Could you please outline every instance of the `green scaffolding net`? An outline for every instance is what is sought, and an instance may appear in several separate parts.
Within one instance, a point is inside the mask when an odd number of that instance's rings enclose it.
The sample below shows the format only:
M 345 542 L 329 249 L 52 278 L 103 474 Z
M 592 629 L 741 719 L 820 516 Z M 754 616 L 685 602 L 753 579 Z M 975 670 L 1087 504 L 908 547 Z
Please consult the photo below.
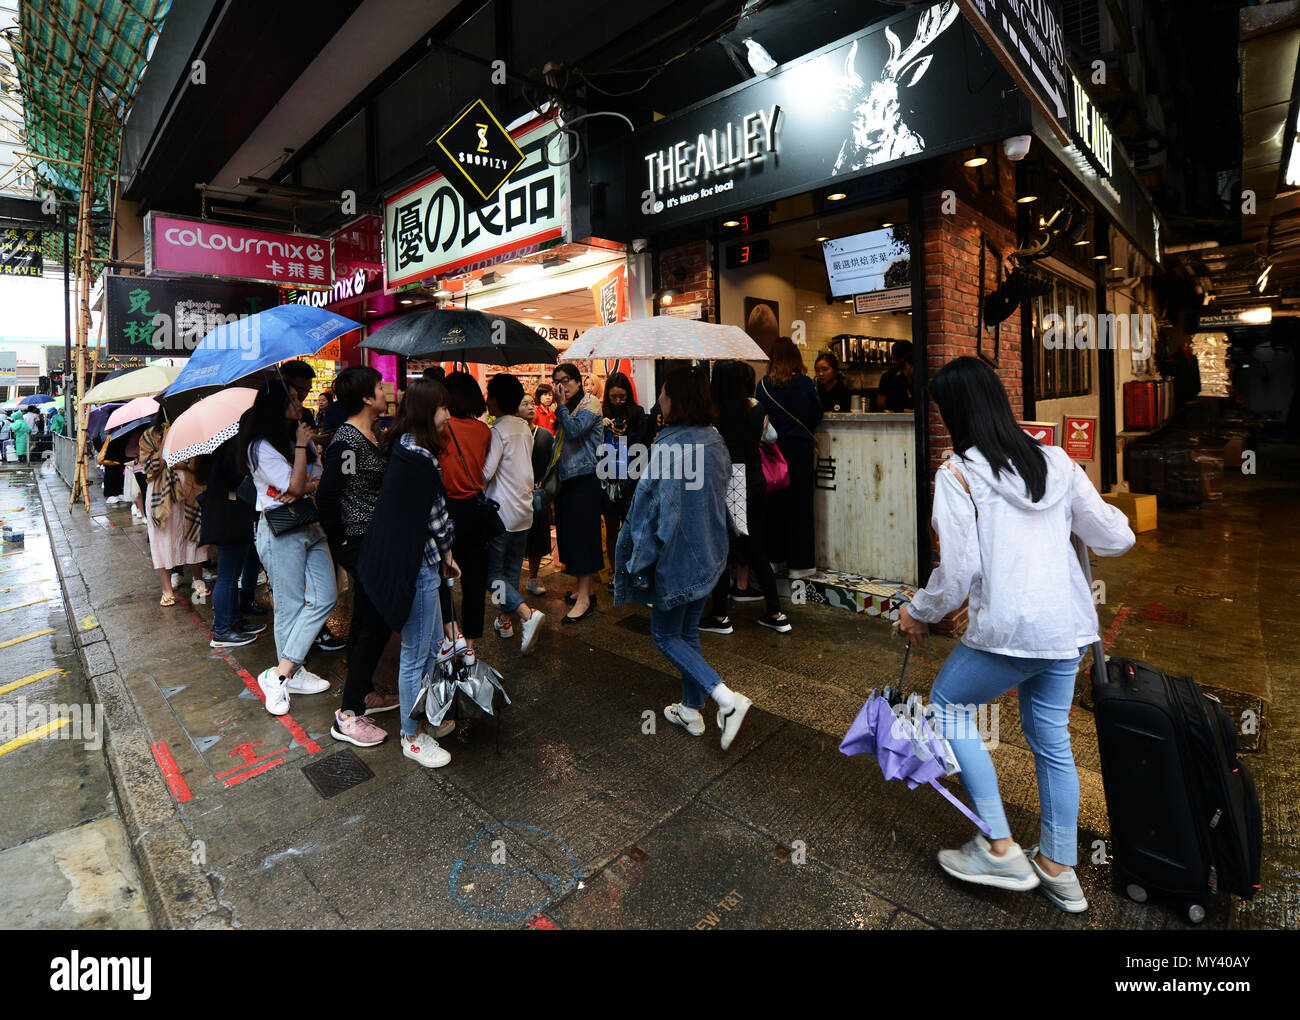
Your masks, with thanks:
M 94 259 L 107 259 L 123 124 L 172 0 L 24 0 L 20 3 L 17 31 L 11 33 L 10 44 L 22 101 L 26 160 L 36 181 L 36 198 L 52 191 L 63 207 L 71 209 L 75 225 L 76 204 L 80 197 L 82 155 L 90 149 Z M 47 255 L 61 262 L 63 240 L 56 234 L 46 236 Z M 87 146 L 87 117 L 92 119 Z

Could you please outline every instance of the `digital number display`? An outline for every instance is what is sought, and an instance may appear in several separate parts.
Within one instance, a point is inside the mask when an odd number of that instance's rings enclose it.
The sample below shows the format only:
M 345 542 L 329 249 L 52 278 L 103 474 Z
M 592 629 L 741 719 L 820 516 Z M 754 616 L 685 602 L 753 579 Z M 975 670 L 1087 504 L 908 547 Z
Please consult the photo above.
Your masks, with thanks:
M 728 269 L 766 262 L 770 257 L 770 242 L 766 239 L 754 239 L 756 240 L 730 245 L 725 250 L 725 264 Z

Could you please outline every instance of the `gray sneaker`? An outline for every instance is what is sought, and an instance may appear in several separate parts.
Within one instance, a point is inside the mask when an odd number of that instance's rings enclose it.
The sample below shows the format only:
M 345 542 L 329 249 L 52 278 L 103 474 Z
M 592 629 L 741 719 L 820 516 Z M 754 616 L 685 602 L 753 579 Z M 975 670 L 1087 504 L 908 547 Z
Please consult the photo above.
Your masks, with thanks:
M 1015 891 L 1028 891 L 1040 884 L 1039 876 L 1031 866 L 1023 850 L 1015 844 L 1000 858 L 990 852 L 990 842 L 981 834 L 977 835 L 959 850 L 943 850 L 938 853 L 938 863 L 947 874 L 964 881 Z
M 1074 868 L 1067 869 L 1055 877 L 1050 876 L 1038 866 L 1035 859 L 1040 848 L 1036 845 L 1025 852 L 1033 870 L 1040 880 L 1040 888 L 1051 901 L 1063 910 L 1072 913 L 1081 913 L 1087 911 L 1088 905 Z

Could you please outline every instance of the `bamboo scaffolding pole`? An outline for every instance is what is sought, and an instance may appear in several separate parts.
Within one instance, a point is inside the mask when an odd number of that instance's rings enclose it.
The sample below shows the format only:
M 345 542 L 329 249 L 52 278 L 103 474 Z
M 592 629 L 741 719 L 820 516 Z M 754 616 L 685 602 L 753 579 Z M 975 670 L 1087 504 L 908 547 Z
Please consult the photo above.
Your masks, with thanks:
M 97 70 L 88 96 L 82 154 L 81 177 L 81 189 L 77 230 L 78 243 L 77 254 L 79 303 L 77 337 L 77 395 L 78 399 L 77 456 L 69 508 L 69 512 L 79 499 L 83 501 L 88 517 L 90 512 L 89 479 L 86 434 L 88 411 L 85 403 L 87 346 L 90 317 L 90 260 L 92 256 L 93 232 L 91 225 L 91 212 L 93 204 L 93 177 L 92 170 L 94 155 L 91 145 L 94 122 L 93 109 L 100 75 Z

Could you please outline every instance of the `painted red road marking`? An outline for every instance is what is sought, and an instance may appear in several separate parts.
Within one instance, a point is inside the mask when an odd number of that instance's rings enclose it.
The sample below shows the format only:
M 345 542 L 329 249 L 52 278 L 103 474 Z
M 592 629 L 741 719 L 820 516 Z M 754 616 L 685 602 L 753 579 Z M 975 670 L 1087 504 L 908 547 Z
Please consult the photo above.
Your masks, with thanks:
M 165 741 L 157 741 L 151 745 L 151 749 L 172 794 L 178 802 L 183 803 L 192 800 L 192 794 L 179 770 Z
M 229 753 L 228 757 L 239 756 L 242 760 L 241 764 L 214 777 L 219 779 L 239 771 L 250 765 L 265 761 L 287 751 L 287 747 L 280 748 L 265 755 L 260 756 L 252 749 L 256 747 L 265 746 L 263 742 L 246 742 L 239 745 Z
M 223 787 L 228 788 L 249 778 L 266 771 L 273 767 L 283 763 L 286 759 L 280 758 L 272 761 L 267 761 L 255 768 L 236 776 L 231 777 L 223 782 Z
M 1103 647 L 1105 651 L 1109 651 L 1123 625 L 1132 611 L 1127 605 L 1122 604 L 1117 610 L 1114 618 L 1103 636 Z
M 294 738 L 295 742 L 306 749 L 311 754 L 319 753 L 321 749 L 318 743 L 310 738 L 300 725 L 289 714 L 275 717 L 281 722 Z M 256 680 L 249 671 L 241 667 L 236 666 L 236 671 L 248 689 L 258 697 L 264 704 L 266 699 Z
M 543 930 L 560 930 L 557 925 L 544 915 L 538 915 L 538 917 L 528 923 L 530 927 Z

